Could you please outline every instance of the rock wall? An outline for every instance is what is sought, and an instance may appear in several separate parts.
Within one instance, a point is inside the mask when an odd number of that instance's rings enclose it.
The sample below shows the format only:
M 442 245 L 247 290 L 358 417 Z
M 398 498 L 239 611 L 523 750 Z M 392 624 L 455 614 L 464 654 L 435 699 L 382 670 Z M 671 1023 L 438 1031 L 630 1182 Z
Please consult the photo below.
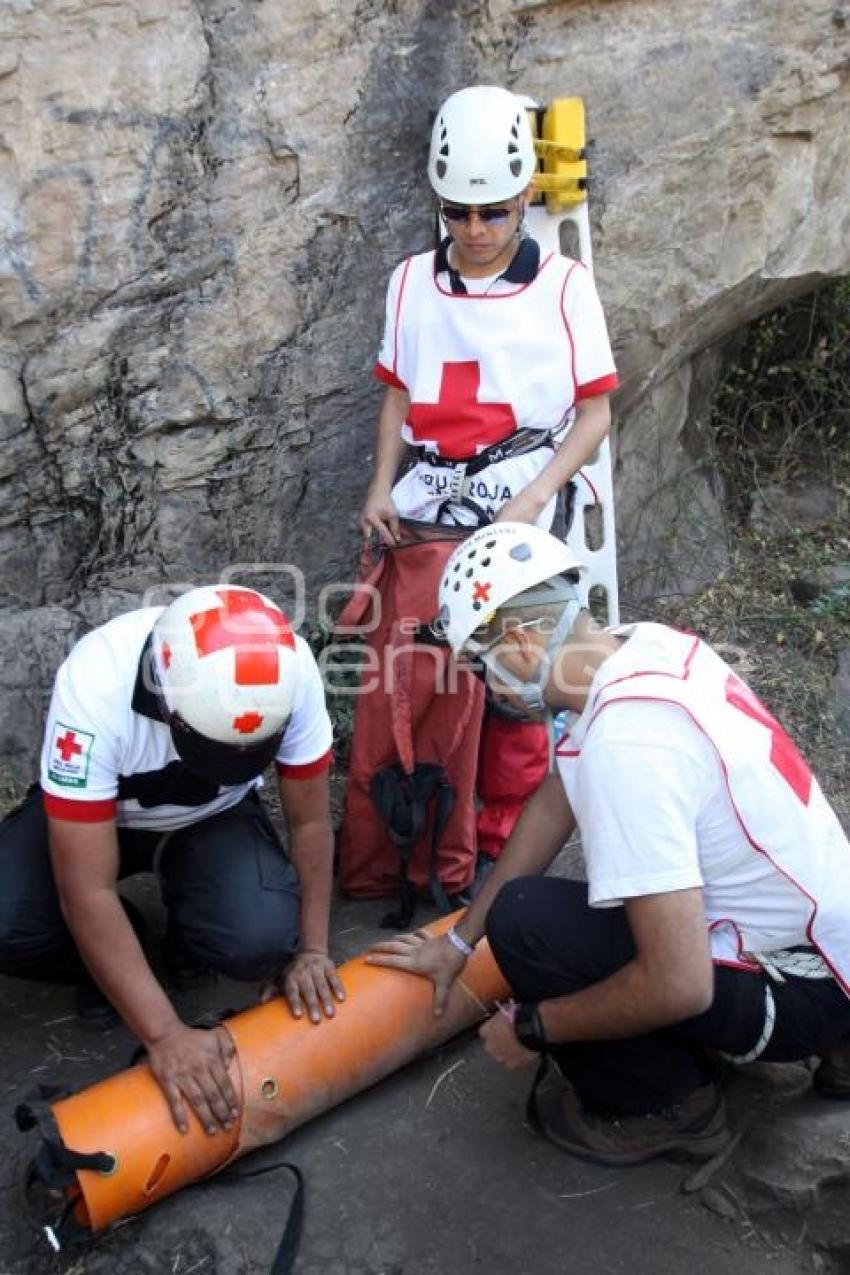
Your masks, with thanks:
M 571 0 L 390 0 L 5 0 L 0 15 L 0 628 L 6 651 L 0 674 L 0 708 L 8 727 L 0 744 L 21 769 L 29 766 L 50 665 L 80 629 L 168 582 L 197 581 L 236 563 L 239 577 L 285 594 L 286 576 L 267 564 L 300 563 L 310 590 L 350 574 L 379 393 L 369 374 L 381 326 L 384 281 L 401 255 L 430 245 L 433 209 L 423 177 L 430 112 L 447 93 L 468 82 L 502 82 L 543 100 L 572 92 L 585 96 L 594 148 L 592 202 L 597 273 L 624 384 L 618 400 L 618 508 L 626 599 L 699 582 L 724 556 L 718 494 L 700 459 L 700 423 L 723 339 L 748 319 L 826 276 L 850 272 L 849 7 L 807 0 L 755 6 L 745 0 Z

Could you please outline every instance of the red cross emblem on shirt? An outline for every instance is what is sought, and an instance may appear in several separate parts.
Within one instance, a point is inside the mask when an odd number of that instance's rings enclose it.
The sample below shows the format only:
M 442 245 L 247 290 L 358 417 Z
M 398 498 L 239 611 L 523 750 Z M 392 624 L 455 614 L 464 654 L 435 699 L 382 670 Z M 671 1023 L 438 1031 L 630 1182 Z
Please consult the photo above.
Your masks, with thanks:
M 198 654 L 204 656 L 222 649 L 233 648 L 235 652 L 235 682 L 240 685 L 269 685 L 277 682 L 279 675 L 278 647 L 283 646 L 292 649 L 295 645 L 293 634 L 287 620 L 276 608 L 268 607 L 254 591 L 236 588 L 216 590 L 222 605 L 190 616 Z
M 64 762 L 68 762 L 75 755 L 83 752 L 83 746 L 76 741 L 75 733 L 71 729 L 66 729 L 65 735 L 55 740 L 56 746 Z
M 473 602 L 489 602 L 490 598 L 490 591 L 492 587 L 492 583 L 473 582 Z
M 813 777 L 806 762 L 790 738 L 749 687 L 733 674 L 727 677 L 725 692 L 727 701 L 735 708 L 767 728 L 771 736 L 770 761 L 805 807 L 809 804 L 813 781 Z
M 451 459 L 466 459 L 475 455 L 478 448 L 488 446 L 506 439 L 517 430 L 517 422 L 512 405 L 507 402 L 483 402 L 478 399 L 481 378 L 480 365 L 477 360 L 460 362 L 443 362 L 439 398 L 437 403 L 412 402 L 407 419 L 416 442 L 432 441 L 437 444 L 440 454 Z

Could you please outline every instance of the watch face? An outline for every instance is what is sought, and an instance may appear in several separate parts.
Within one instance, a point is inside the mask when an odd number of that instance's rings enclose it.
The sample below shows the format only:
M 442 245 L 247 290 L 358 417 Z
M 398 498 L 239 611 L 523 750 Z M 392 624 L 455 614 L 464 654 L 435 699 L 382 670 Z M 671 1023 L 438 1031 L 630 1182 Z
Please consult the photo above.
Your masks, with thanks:
M 542 1052 L 546 1049 L 547 1043 L 544 1030 L 539 1015 L 537 1003 L 521 1003 L 517 1008 L 514 1023 L 514 1028 L 518 1041 L 525 1047 L 536 1052 Z

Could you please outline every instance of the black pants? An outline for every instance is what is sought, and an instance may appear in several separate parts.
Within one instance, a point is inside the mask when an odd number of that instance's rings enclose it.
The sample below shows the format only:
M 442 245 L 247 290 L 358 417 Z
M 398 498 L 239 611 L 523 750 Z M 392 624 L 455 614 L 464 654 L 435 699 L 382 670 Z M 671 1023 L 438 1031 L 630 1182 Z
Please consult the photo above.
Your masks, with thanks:
M 299 896 L 297 876 L 256 793 L 251 793 L 234 807 L 170 834 L 119 828 L 119 878 L 153 869 L 156 855 L 169 917 L 169 934 L 179 938 L 191 959 L 246 982 L 275 976 L 289 962 L 298 942 Z M 77 982 L 83 974 L 82 964 L 61 914 L 49 858 L 46 821 L 40 788 L 33 786 L 22 805 L 0 822 L 0 974 L 60 982 Z
M 766 974 L 715 965 L 714 1002 L 705 1013 L 670 1027 L 630 1039 L 569 1043 L 551 1051 L 586 1107 L 600 1113 L 619 1115 L 644 1114 L 674 1102 L 708 1079 L 707 1050 L 742 1055 L 753 1049 L 764 1028 Z M 487 934 L 495 958 L 518 1000 L 536 1001 L 560 996 L 594 985 L 628 963 L 636 953 L 624 908 L 597 909 L 588 907 L 586 884 L 556 878 L 530 877 L 507 882 L 494 901 L 487 920 Z M 850 1000 L 832 978 L 814 979 L 786 976 L 786 983 L 770 983 L 776 1006 L 776 1023 L 770 1042 L 761 1056 L 766 1061 L 792 1061 L 823 1052 L 850 1028 Z

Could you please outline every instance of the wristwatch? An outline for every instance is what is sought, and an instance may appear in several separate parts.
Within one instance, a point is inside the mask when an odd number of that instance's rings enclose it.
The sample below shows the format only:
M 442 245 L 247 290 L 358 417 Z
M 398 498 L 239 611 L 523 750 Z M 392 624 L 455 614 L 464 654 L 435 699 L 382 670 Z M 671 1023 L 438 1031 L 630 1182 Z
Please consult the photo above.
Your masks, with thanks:
M 519 1043 L 529 1050 L 539 1053 L 545 1052 L 549 1045 L 539 1012 L 538 1002 L 524 1002 L 518 1004 L 516 1008 L 513 1025 L 515 1034 Z

